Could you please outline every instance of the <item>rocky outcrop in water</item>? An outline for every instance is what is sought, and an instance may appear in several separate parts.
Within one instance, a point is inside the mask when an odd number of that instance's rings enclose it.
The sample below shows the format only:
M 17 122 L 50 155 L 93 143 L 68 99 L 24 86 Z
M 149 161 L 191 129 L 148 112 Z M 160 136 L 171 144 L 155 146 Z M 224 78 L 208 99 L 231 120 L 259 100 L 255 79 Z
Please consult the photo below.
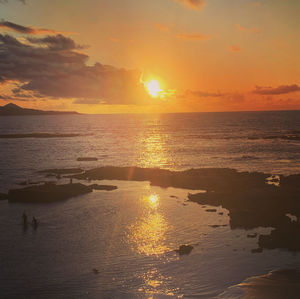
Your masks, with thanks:
M 72 184 L 63 184 L 65 185 L 47 184 L 27 187 L 19 189 L 13 189 L 9 190 L 8 197 L 9 202 L 19 202 L 44 203 L 53 202 L 65 200 L 73 197 L 85 194 L 92 192 L 92 188 L 88 186 L 78 183 Z

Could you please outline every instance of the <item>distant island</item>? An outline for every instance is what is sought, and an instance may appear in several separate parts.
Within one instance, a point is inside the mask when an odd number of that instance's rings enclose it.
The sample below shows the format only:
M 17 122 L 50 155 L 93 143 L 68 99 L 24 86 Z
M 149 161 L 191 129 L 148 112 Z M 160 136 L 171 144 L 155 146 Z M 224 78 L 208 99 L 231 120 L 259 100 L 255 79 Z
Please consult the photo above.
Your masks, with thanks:
M 48 115 L 67 114 L 79 114 L 78 112 L 72 111 L 48 111 L 33 109 L 23 108 L 15 104 L 11 103 L 8 104 L 3 106 L 0 106 L 0 116 L 10 116 L 29 115 Z

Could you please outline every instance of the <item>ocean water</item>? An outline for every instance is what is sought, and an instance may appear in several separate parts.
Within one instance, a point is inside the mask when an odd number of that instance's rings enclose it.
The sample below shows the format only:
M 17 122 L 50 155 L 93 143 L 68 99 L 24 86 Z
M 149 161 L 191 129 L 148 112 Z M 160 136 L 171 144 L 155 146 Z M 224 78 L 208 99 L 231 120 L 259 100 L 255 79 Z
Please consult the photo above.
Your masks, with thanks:
M 48 168 L 79 167 L 88 168 L 107 165 L 120 166 L 128 166 L 157 167 L 178 170 L 201 167 L 227 167 L 245 171 L 260 171 L 275 174 L 289 174 L 298 173 L 300 168 L 300 111 L 283 111 L 277 112 L 204 113 L 168 114 L 158 115 L 76 115 L 48 116 L 0 117 L 0 134 L 35 133 L 67 133 L 80 134 L 80 136 L 71 138 L 52 138 L 0 139 L 0 182 L 6 182 L 1 186 L 10 186 L 16 179 L 21 180 L 31 175 L 34 171 Z M 85 156 L 98 157 L 98 162 L 77 162 L 76 158 Z
M 186 201 L 189 190 L 153 187 L 146 182 L 103 181 L 94 183 L 115 184 L 119 188 L 113 192 L 98 191 L 62 202 L 43 205 L 0 202 L 0 288 L 0 298 L 214 298 L 230 293 L 230 287 L 238 284 L 250 277 L 265 274 L 274 269 L 300 268 L 300 258 L 298 254 L 279 250 L 264 251 L 256 254 L 251 253 L 251 249 L 257 248 L 257 238 L 246 238 L 249 233 L 269 233 L 271 228 L 258 228 L 250 231 L 230 230 L 228 212 L 219 206 L 218 211 L 224 214 L 206 212 L 204 206 Z M 18 183 L 28 179 L 34 181 L 44 177 L 36 171 L 51 168 L 80 167 L 86 169 L 103 165 L 157 167 L 175 170 L 202 167 L 229 167 L 244 171 L 260 171 L 276 174 L 300 173 L 300 111 L 282 112 L 169 114 L 161 115 L 91 115 L 0 117 L 0 134 L 46 133 L 73 133 L 81 136 L 68 138 L 48 138 L 0 139 L 0 192 L 6 192 L 9 188 L 20 187 Z M 31 217 L 35 215 L 40 221 L 40 225 L 36 231 L 29 227 L 25 231 L 21 224 L 23 210 Z M 190 255 L 180 257 L 174 250 L 183 244 L 192 244 L 194 248 Z M 76 162 L 77 157 L 98 157 L 97 162 Z M 227 226 L 212 228 L 215 224 Z M 96 275 L 92 269 L 96 269 L 100 272 Z

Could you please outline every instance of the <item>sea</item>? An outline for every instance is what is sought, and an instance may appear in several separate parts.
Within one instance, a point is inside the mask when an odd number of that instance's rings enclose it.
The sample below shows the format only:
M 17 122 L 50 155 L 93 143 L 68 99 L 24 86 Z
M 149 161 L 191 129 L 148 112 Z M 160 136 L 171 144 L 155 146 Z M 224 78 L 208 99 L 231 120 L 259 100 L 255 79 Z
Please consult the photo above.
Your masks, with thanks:
M 197 194 L 196 190 L 153 187 L 148 182 L 94 181 L 100 184 L 113 184 L 119 188 L 114 191 L 98 191 L 62 202 L 47 204 L 29 204 L 0 202 L 0 298 L 243 298 L 244 294 L 239 285 L 255 276 L 264 275 L 271 271 L 285 269 L 300 269 L 300 257 L 298 253 L 281 250 L 265 250 L 261 253 L 251 253 L 257 247 L 257 238 L 247 238 L 250 233 L 269 233 L 273 228 L 259 228 L 248 231 L 240 229 L 230 230 L 228 211 L 219 206 L 216 213 L 207 213 L 204 206 L 187 201 L 188 192 Z M 42 170 L 58 168 L 80 168 L 84 170 L 104 166 L 135 166 L 176 170 L 195 168 L 233 168 L 239 171 L 262 172 L 274 175 L 288 175 L 300 173 L 300 111 L 187 113 L 175 114 L 69 115 L 17 116 L 0 116 L 0 192 L 6 193 L 10 189 L 24 187 L 24 184 L 41 180 L 53 180 L 38 172 Z M 35 216 L 40 222 L 38 229 L 24 229 L 22 225 L 22 214 L 24 210 L 29 217 Z M 34 134 L 38 133 L 56 134 L 54 138 L 12 138 L 14 134 Z M 189 244 L 194 247 L 190 255 L 180 256 L 175 251 L 181 244 Z M 76 161 L 80 157 L 96 157 L 98 161 Z M 60 137 L 60 134 L 74 134 L 74 137 Z M 61 178 L 57 183 L 63 183 L 67 179 Z

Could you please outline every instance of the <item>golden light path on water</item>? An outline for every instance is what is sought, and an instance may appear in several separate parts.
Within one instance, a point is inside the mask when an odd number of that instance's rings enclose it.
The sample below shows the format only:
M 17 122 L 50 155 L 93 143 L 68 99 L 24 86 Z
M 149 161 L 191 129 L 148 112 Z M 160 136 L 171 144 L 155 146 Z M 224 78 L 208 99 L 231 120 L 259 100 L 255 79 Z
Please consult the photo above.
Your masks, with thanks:
M 129 238 L 132 244 L 134 244 L 135 250 L 139 253 L 147 256 L 152 255 L 158 255 L 162 254 L 170 249 L 165 245 L 165 232 L 169 229 L 169 225 L 162 214 L 157 211 L 159 204 L 159 196 L 156 194 L 151 194 L 151 195 L 142 197 L 141 200 L 145 207 L 145 211 L 144 216 L 135 223 L 129 227 L 130 234 Z
M 170 251 L 170 249 L 166 244 L 166 239 L 165 234 L 171 227 L 163 215 L 159 212 L 160 200 L 159 195 L 155 193 L 140 197 L 140 202 L 144 210 L 143 216 L 133 224 L 129 226 L 129 236 L 128 234 L 129 242 L 132 244 L 133 250 L 142 255 L 149 256 L 158 256 Z M 174 296 L 178 292 L 178 288 L 171 288 L 168 284 L 172 279 L 172 277 L 167 277 L 161 274 L 157 268 L 154 267 L 139 276 L 144 281 L 143 285 L 139 288 L 139 291 L 151 295 L 158 294 L 162 294 L 170 296 Z M 178 295 L 176 297 L 180 298 L 182 296 Z
M 136 146 L 136 156 L 137 165 L 141 167 L 152 168 L 157 167 L 161 168 L 165 168 L 172 167 L 174 163 L 173 158 L 170 153 L 168 145 L 168 140 L 169 136 L 165 133 L 159 125 L 159 116 L 157 116 L 152 118 L 152 126 L 146 130 L 141 130 Z

